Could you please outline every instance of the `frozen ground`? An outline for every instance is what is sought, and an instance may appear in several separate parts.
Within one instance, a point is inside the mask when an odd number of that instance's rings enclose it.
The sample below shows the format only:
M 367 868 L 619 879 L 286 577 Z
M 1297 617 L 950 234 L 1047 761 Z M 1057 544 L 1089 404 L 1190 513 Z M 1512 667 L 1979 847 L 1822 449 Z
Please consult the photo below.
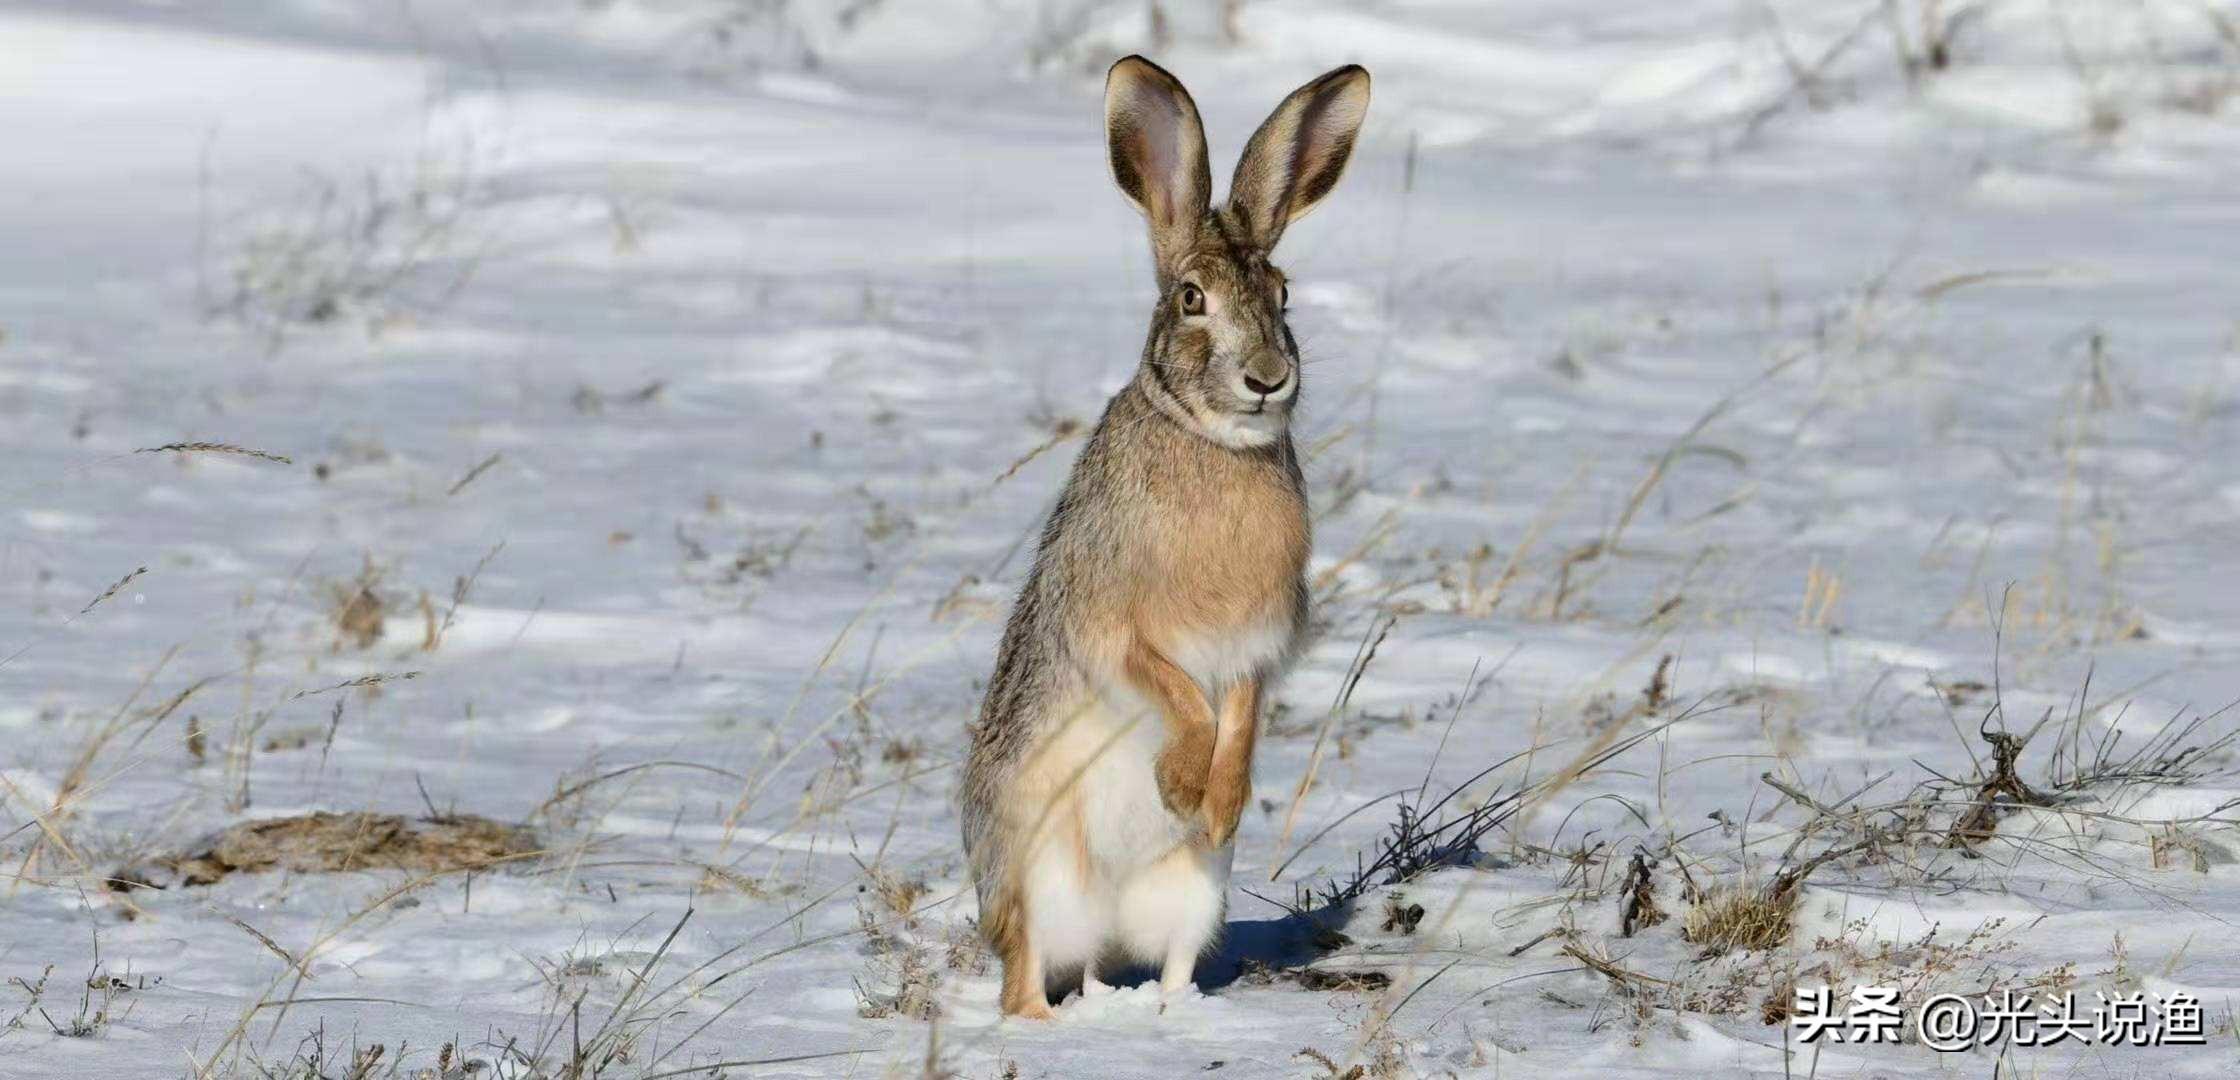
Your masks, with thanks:
M 2240 867 L 2221 752 L 2170 785 L 2085 777 L 2113 734 L 2122 759 L 2175 717 L 2209 721 L 2164 742 L 2205 747 L 2233 729 L 2240 690 L 2240 185 L 2240 14 L 2213 0 L 1480 3 L 1301 0 L 1212 7 L 1018 0 L 53 3 L 0 5 L 0 632 L 1 1076 L 350 1075 L 353 1046 L 400 1075 L 560 1075 L 575 1051 L 616 1078 L 734 1062 L 727 1075 L 1394 1076 L 2229 1076 L 2235 1067 Z M 1222 163 L 1284 89 L 1346 60 L 1377 73 L 1368 137 L 1340 193 L 1284 242 L 1308 376 L 1319 637 L 1279 696 L 1240 843 L 1229 950 L 1200 969 L 1207 996 L 1160 1007 L 1145 987 L 1064 1005 L 1054 1026 L 998 1022 L 956 846 L 952 775 L 1027 538 L 1141 341 L 1151 280 L 1139 223 L 1106 180 L 1096 116 L 1102 66 L 1142 48 L 1194 88 Z M 1791 1048 L 1761 1014 L 1791 983 L 2198 994 L 2209 1046 L 1937 1052 L 1918 1046 Z M 269 872 L 116 896 L 102 879 L 237 822 L 318 810 L 472 814 L 532 826 L 545 854 L 465 874 Z M 1466 862 L 1309 919 L 1282 907 L 1353 873 L 1398 815 L 1521 753 L 1447 804 L 1450 813 L 1538 784 Z M 1861 841 L 1800 884 L 1787 943 L 1712 956 L 1688 896 L 1768 889 L 1782 870 Z M 2061 805 L 2003 814 L 1994 837 L 1944 846 L 1991 762 L 1977 729 L 1994 706 L 2028 744 L 2020 778 Z M 1635 852 L 1671 920 L 1620 936 Z

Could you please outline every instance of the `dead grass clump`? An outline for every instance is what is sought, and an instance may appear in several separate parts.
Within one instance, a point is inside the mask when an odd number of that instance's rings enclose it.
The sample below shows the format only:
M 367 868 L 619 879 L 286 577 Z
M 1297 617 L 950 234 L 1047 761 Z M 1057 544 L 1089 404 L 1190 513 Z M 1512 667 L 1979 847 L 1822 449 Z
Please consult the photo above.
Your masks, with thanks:
M 1590 700 L 1582 710 L 1582 720 L 1590 733 L 1598 735 L 1622 729 L 1635 720 L 1658 715 L 1670 702 L 1670 674 L 1676 657 L 1669 653 L 1664 655 L 1637 699 L 1620 708 L 1614 693 L 1606 692 Z
M 888 910 L 909 925 L 915 925 L 914 912 L 918 904 L 929 892 L 929 885 L 921 878 L 907 876 L 884 868 L 865 867 L 865 872 L 870 881 L 870 889 L 875 892 Z
M 375 565 L 369 555 L 357 576 L 349 582 L 330 584 L 331 609 L 330 616 L 337 631 L 336 652 L 346 643 L 360 650 L 369 648 L 384 636 L 388 602 L 379 591 L 385 571 Z
M 1412 935 L 1416 932 L 1426 914 L 1426 910 L 1422 904 L 1409 902 L 1403 894 L 1397 892 L 1386 897 L 1385 917 L 1381 927 L 1385 932 Z
M 1714 888 L 1698 899 L 1682 917 L 1682 940 L 1702 946 L 1712 955 L 1736 951 L 1760 951 L 1773 949 L 1789 941 L 1796 902 L 1795 890 L 1762 889 L 1745 885 Z
M 322 729 L 314 727 L 297 727 L 268 736 L 259 747 L 261 753 L 276 753 L 304 749 L 310 746 L 319 739 Z
M 1395 821 L 1351 873 L 1316 886 L 1299 885 L 1294 914 L 1318 908 L 1339 908 L 1381 885 L 1402 885 L 1441 868 L 1476 865 L 1482 853 L 1478 843 L 1497 829 L 1509 827 L 1511 820 L 1669 727 L 1695 715 L 1695 705 L 1655 725 L 1626 734 L 1620 731 L 1638 717 L 1652 716 L 1669 705 L 1669 656 L 1659 664 L 1639 703 L 1619 721 L 1606 726 L 1575 760 L 1548 776 L 1478 795 L 1480 783 L 1532 752 L 1521 750 L 1480 770 L 1423 807 L 1403 796 L 1397 803 Z M 1470 696 L 1467 690 L 1457 701 L 1457 707 Z M 1279 864 L 1272 878 L 1290 864 Z M 1372 651 L 1357 662 L 1357 671 Z
M 2174 822 L 2164 825 L 2149 837 L 2150 864 L 2157 870 L 2188 867 L 2198 873 L 2207 874 L 2214 861 L 2211 854 L 2214 849 L 2201 838 L 2180 828 Z
M 1278 966 L 1248 957 L 1241 965 L 1239 980 L 1252 985 L 1273 985 L 1277 983 L 1287 983 L 1312 992 L 1334 993 L 1339 992 L 1380 993 L 1389 989 L 1394 980 L 1387 972 L 1371 969 L 1335 968 L 1307 966 Z
M 302 1039 L 286 1061 L 277 1064 L 253 1063 L 249 1066 L 259 1080 L 388 1080 L 407 1075 L 400 1072 L 405 1049 L 401 1044 L 395 1054 L 383 1043 L 360 1045 L 353 1038 L 347 1046 L 329 1046 L 323 1024 Z M 452 1046 L 446 1044 L 443 1059 L 435 1071 L 410 1074 L 441 1080 L 453 1080 L 468 1074 L 451 1067 Z
M 944 964 L 950 970 L 973 976 L 985 975 L 989 969 L 992 954 L 975 925 L 967 920 L 951 923 L 944 936 Z
M 868 967 L 873 985 L 868 987 L 862 979 L 855 982 L 859 1016 L 868 1019 L 900 1017 L 923 1021 L 936 1020 L 941 1014 L 939 995 L 946 970 L 935 962 L 934 950 L 917 940 L 907 919 L 892 923 L 883 921 L 876 911 L 858 901 L 859 927 L 871 955 Z M 946 951 L 954 954 L 953 942 Z
M 316 812 L 312 814 L 239 823 L 191 847 L 190 853 L 158 857 L 114 875 L 115 880 L 150 886 L 212 884 L 234 873 L 254 873 L 277 869 L 305 873 L 393 869 L 430 873 L 479 868 L 522 857 L 540 850 L 531 831 L 469 814 L 416 819 L 389 814 Z
M 9 980 L 13 988 L 25 997 L 25 1004 L 8 1023 L 0 1026 L 0 1037 L 15 1029 L 28 1027 L 28 1017 L 35 1013 L 53 1035 L 62 1038 L 91 1038 L 105 1035 L 113 1022 L 129 1016 L 132 1008 L 129 998 L 121 1012 L 115 1007 L 119 996 L 143 987 L 106 974 L 100 967 L 97 953 L 95 970 L 82 983 L 74 1013 L 57 1008 L 60 1018 L 46 1007 L 45 1001 L 54 967 L 48 964 L 35 981 L 16 976 Z
M 695 531 L 687 531 L 687 521 L 676 521 L 671 532 L 681 552 L 679 577 L 712 600 L 744 606 L 754 602 L 791 563 L 814 532 L 815 525 L 770 529 L 752 527 L 712 498 L 707 509 L 695 526 Z M 726 539 L 712 538 L 718 532 L 728 534 Z
M 858 1015 L 866 1020 L 898 1017 L 922 1021 L 933 1021 L 941 1015 L 938 994 L 942 979 L 942 970 L 934 965 L 926 950 L 911 948 L 890 955 L 881 966 L 885 968 L 891 989 L 877 990 L 866 988 L 862 982 L 857 982 Z
M 1988 918 L 1958 939 L 1948 937 L 1941 926 L 1933 926 L 1916 939 L 1898 940 L 1875 938 L 1867 919 L 1848 921 L 1839 932 L 1816 939 L 1812 946 L 1835 970 L 1863 983 L 1899 986 L 1903 1000 L 1923 1000 L 1935 992 L 1989 976 L 2003 980 L 2021 979 L 2020 973 L 2006 968 L 2006 956 L 2017 948 L 2003 917 Z
M 1310 1062 L 1323 1071 L 1314 1075 L 1320 1080 L 1398 1080 L 1403 1077 L 1420 1075 L 1410 1064 L 1399 1041 L 1386 1033 L 1379 1033 L 1382 1037 L 1375 1038 L 1365 1045 L 1356 1047 L 1344 1066 L 1325 1053 L 1309 1047 L 1303 1047 L 1292 1055 L 1294 1059 Z M 1364 1050 L 1371 1051 L 1367 1061 L 1352 1060 Z
M 465 139 L 455 151 L 423 154 L 406 169 L 369 171 L 355 184 L 307 169 L 302 191 L 252 218 L 226 245 L 223 286 L 210 280 L 207 265 L 199 271 L 197 292 L 209 315 L 229 317 L 263 337 L 268 351 L 277 352 L 292 331 L 360 321 L 370 338 L 440 309 L 469 284 L 487 240 L 469 241 L 467 225 L 487 202 L 475 167 L 481 154 Z

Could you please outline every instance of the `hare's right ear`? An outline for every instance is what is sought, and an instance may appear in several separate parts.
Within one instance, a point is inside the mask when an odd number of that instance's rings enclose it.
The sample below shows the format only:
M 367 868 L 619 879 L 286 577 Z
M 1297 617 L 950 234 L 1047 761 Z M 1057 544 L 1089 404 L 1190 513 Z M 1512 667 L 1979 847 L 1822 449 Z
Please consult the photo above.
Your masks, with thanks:
M 1195 104 L 1176 77 L 1139 56 L 1132 55 L 1119 60 L 1108 72 L 1105 113 L 1110 163 L 1117 186 L 1146 216 L 1160 276 L 1165 279 L 1192 242 L 1211 201 L 1211 185 L 1204 134 Z
M 1249 140 L 1232 181 L 1228 205 L 1246 226 L 1252 243 L 1264 251 L 1272 249 L 1288 224 L 1305 215 L 1332 190 L 1343 172 L 1369 105 L 1371 76 L 1359 65 L 1348 65 L 1327 73 L 1294 91 L 1283 101 Z

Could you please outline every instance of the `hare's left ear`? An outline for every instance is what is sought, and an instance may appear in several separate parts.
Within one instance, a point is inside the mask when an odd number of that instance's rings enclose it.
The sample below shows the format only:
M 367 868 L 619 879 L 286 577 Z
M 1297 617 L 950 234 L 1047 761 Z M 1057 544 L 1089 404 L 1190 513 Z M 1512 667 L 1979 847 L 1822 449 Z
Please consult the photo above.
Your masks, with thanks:
M 1230 208 L 1249 230 L 1251 242 L 1263 250 L 1272 249 L 1288 224 L 1307 213 L 1332 190 L 1345 169 L 1370 100 L 1370 75 L 1359 65 L 1348 65 L 1323 75 L 1291 93 L 1252 136 L 1237 166 L 1229 197 Z
M 1176 77 L 1140 56 L 1130 55 L 1115 63 L 1108 73 L 1105 108 L 1109 160 L 1116 184 L 1146 217 L 1160 277 L 1173 273 L 1195 237 L 1211 200 L 1211 182 L 1202 124 L 1193 100 Z

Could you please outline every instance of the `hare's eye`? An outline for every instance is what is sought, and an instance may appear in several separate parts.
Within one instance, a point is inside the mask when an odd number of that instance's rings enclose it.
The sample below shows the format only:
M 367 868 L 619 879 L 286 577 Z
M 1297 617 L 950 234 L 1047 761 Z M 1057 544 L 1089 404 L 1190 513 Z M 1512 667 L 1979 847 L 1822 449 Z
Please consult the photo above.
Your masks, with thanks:
M 1279 306 L 1285 310 L 1288 310 L 1288 283 L 1279 286 Z
M 1184 315 L 1201 315 L 1205 313 L 1205 295 L 1197 285 L 1185 283 L 1180 290 L 1179 301 Z

